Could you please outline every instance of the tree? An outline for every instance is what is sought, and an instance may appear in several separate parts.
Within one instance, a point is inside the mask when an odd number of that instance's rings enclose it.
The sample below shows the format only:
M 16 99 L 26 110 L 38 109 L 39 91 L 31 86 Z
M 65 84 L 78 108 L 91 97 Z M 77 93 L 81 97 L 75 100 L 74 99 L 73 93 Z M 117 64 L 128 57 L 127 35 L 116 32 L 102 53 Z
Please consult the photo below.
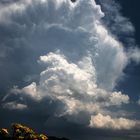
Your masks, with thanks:
M 3 137 L 8 137 L 9 135 L 8 129 L 4 128 L 3 127 L 0 131 L 0 136 Z
M 8 131 L 8 129 L 4 128 L 3 127 L 0 131 L 0 135 L 2 138 L 2 140 L 5 139 L 20 140 L 48 140 L 48 137 L 44 134 L 39 134 L 39 135 L 35 133 L 32 129 L 24 125 L 17 123 L 15 123 L 11 125 L 12 130 L 12 134 L 10 135 Z

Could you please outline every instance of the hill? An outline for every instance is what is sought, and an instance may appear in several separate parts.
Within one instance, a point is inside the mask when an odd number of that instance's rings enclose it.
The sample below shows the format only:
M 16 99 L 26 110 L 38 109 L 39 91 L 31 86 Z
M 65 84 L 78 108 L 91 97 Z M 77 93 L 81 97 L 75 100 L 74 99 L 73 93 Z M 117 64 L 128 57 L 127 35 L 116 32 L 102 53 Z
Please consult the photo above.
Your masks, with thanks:
M 70 139 L 64 138 L 60 138 L 52 136 L 47 136 L 44 134 L 39 134 L 35 133 L 32 129 L 24 125 L 16 123 L 15 123 L 11 125 L 11 128 L 9 132 L 7 128 L 1 128 L 0 131 L 0 140 L 68 140 Z

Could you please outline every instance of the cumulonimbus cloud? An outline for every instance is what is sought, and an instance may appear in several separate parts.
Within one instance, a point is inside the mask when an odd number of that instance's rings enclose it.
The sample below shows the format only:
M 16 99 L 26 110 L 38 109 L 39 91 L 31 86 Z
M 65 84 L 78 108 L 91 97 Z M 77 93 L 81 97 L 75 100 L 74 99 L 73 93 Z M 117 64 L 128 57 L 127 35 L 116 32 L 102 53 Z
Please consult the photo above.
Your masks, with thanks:
M 30 72 L 25 72 L 24 77 L 27 73 L 32 77 L 32 72 L 38 74 L 36 82 L 31 77 L 30 84 L 21 88 L 16 87 L 12 89 L 10 93 L 3 98 L 3 108 L 24 110 L 33 108 L 29 105 L 29 100 L 32 100 L 37 103 L 42 107 L 41 103 L 45 97 L 47 104 L 53 102 L 58 102 L 55 107 L 54 114 L 60 117 L 63 116 L 67 118 L 80 117 L 79 113 L 84 112 L 89 117 L 85 118 L 89 122 L 85 124 L 91 127 L 121 129 L 129 129 L 135 127 L 137 123 L 135 121 L 120 117 L 114 119 L 110 116 L 102 115 L 112 111 L 108 107 L 113 107 L 117 109 L 116 106 L 120 106 L 129 103 L 129 96 L 118 91 L 114 91 L 116 85 L 123 76 L 123 71 L 131 58 L 138 60 L 139 58 L 130 52 L 125 50 L 123 45 L 111 34 L 101 21 L 102 17 L 106 15 L 101 10 L 100 6 L 96 4 L 94 0 L 80 0 L 75 3 L 72 3 L 68 0 L 54 0 L 56 1 L 48 0 L 32 0 L 28 1 L 20 1 L 2 8 L 1 11 L 0 17 L 2 17 L 0 23 L 5 30 L 5 32 L 8 42 L 4 40 L 1 44 L 2 49 L 1 56 L 3 59 L 1 65 L 8 65 L 9 62 L 4 63 L 8 56 L 11 56 L 11 65 L 17 68 L 21 66 L 24 68 L 19 70 L 19 72 L 24 73 L 25 68 L 30 68 Z M 12 55 L 18 53 L 17 50 L 26 54 L 26 58 L 22 58 L 21 55 L 19 61 Z M 12 29 L 14 26 L 18 30 L 12 37 Z M 17 73 L 13 72 L 9 72 L 8 80 L 11 75 L 14 77 Z M 102 123 L 96 124 L 98 119 Z M 80 123 L 80 118 L 75 120 Z M 125 123 L 124 127 L 122 124 L 123 120 Z M 9 45 L 10 42 L 13 46 Z M 5 45 L 7 48 L 5 51 Z
M 96 116 L 91 116 L 90 125 L 90 127 L 102 128 L 106 128 L 119 129 L 130 129 L 136 125 L 136 122 L 135 121 L 124 118 L 116 118 L 118 119 L 114 118 L 111 118 L 109 115 L 105 116 L 101 114 L 97 114 Z

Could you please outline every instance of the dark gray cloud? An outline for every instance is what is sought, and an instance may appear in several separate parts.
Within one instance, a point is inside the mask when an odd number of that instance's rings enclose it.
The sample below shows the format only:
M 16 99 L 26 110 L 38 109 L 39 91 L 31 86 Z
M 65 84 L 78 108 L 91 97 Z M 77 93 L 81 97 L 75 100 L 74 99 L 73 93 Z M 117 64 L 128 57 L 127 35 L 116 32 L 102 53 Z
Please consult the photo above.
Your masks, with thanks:
M 19 0 L 0 0 L 0 3 L 4 4 L 16 2 L 21 1 Z
M 102 19 L 104 23 L 109 29 L 113 35 L 114 35 L 123 43 L 124 43 L 125 48 L 126 47 L 134 47 L 136 45 L 134 37 L 135 33 L 135 28 L 132 24 L 129 18 L 124 17 L 121 12 L 122 8 L 118 2 L 114 0 L 108 1 L 110 0 L 103 0 L 105 1 L 99 0 L 99 1 L 97 0 L 101 5 L 102 10 L 104 11 L 106 16 Z M 109 3 L 111 4 L 108 4 Z M 120 31 L 117 31 L 118 30 Z

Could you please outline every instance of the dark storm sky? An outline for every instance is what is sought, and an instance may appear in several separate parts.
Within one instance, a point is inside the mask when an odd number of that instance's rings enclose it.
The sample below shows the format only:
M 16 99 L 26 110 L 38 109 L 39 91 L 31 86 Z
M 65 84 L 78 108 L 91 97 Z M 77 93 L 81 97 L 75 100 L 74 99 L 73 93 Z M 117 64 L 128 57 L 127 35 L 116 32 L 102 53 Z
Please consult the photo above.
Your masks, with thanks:
M 133 25 L 135 29 L 135 32 L 132 34 L 121 35 L 117 33 L 119 40 L 123 43 L 125 47 L 134 47 L 135 44 L 139 49 L 140 47 L 140 12 L 140 7 L 139 9 L 140 1 L 138 0 L 115 0 L 120 6 L 120 12 L 124 17 L 128 18 L 128 19 Z M 116 88 L 121 90 L 129 95 L 133 100 L 137 101 L 140 95 L 140 65 L 135 63 L 136 62 L 131 62 L 126 68 L 124 71 L 126 74 L 126 78 L 119 82 L 119 83 Z M 128 39 L 125 39 L 129 36 L 135 39 L 134 44 L 129 46 Z M 103 0 L 96 0 L 97 3 L 103 2 Z M 105 2 L 110 2 L 106 0 L 105 0 Z M 104 7 L 101 8 L 104 10 Z M 116 34 L 115 32 L 112 33 Z M 112 26 L 114 26 L 113 24 Z
M 124 16 L 129 18 L 130 20 L 133 24 L 135 28 L 135 32 L 134 36 L 136 41 L 136 46 L 137 44 L 140 49 L 140 13 L 139 15 L 140 11 L 140 7 L 139 9 L 140 1 L 138 0 L 116 0 L 121 4 L 122 8 L 121 11 Z M 126 70 L 126 72 L 128 76 L 125 81 L 120 84 L 123 84 L 119 86 L 122 88 L 125 87 L 124 90 L 129 93 L 131 97 L 135 99 L 139 96 L 140 96 L 140 65 L 131 64 Z
M 123 42 L 125 47 L 132 47 L 136 45 L 139 49 L 140 47 L 140 11 L 140 7 L 139 9 L 140 1 L 138 0 L 115 0 L 115 2 L 119 3 L 120 7 L 120 11 L 122 15 L 128 19 L 133 25 L 135 29 L 135 32 L 132 34 L 123 35 L 121 38 L 119 34 L 118 38 L 122 41 L 120 42 Z M 132 111 L 137 112 L 137 114 L 136 118 L 140 119 L 139 118 L 140 114 L 140 109 L 138 105 L 136 103 L 138 99 L 140 96 L 140 64 L 138 64 L 132 61 L 125 69 L 124 71 L 126 74 L 125 78 L 121 81 L 119 83 L 116 88 L 117 89 L 121 89 L 121 90 L 129 95 L 133 101 L 131 101 L 131 106 L 128 106 L 127 108 Z M 128 36 L 133 37 L 135 40 L 132 46 L 126 41 Z M 98 0 L 96 1 L 99 2 Z

